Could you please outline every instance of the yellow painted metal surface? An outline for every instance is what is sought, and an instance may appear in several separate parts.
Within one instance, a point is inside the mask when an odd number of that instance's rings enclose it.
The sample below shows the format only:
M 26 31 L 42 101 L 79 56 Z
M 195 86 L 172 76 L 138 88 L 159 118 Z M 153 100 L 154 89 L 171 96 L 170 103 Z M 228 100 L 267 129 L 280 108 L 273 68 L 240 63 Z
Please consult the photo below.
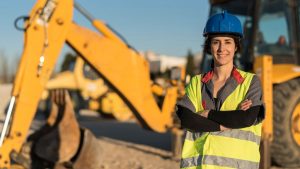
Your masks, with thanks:
M 115 93 L 114 92 L 110 92 L 106 94 L 106 95 L 101 101 L 101 110 L 103 113 L 112 114 L 117 120 L 121 121 L 125 121 L 134 118 L 133 114 L 130 110 L 124 103 L 122 99 Z
M 69 71 L 62 72 L 56 75 L 53 79 L 49 80 L 46 86 L 47 90 L 59 89 L 63 89 L 74 90 L 79 91 L 81 95 L 84 99 L 88 100 L 88 108 L 95 111 L 99 111 L 104 113 L 111 114 L 118 120 L 123 121 L 133 118 L 133 114 L 127 106 L 119 96 L 115 93 L 110 91 L 107 85 L 105 84 L 103 79 L 99 77 L 96 79 L 90 79 L 84 76 L 84 61 L 79 55 L 76 59 L 73 72 Z
M 271 138 L 272 140 L 273 134 L 273 85 L 283 83 L 287 81 L 295 78 L 300 77 L 300 67 L 292 64 L 272 64 L 272 58 L 273 57 L 265 55 L 267 56 L 263 56 L 257 57 L 255 58 L 254 67 L 254 72 L 258 75 L 260 76 L 262 84 L 263 92 L 263 96 L 265 104 L 266 112 L 266 119 L 264 120 L 263 127 L 264 137 Z M 299 140 L 299 145 L 300 143 L 300 135 L 294 131 L 293 133 L 295 138 L 295 140 Z M 292 115 L 295 116 L 295 120 L 297 112 Z
M 275 84 L 279 84 L 295 78 L 300 77 L 300 66 L 299 66 L 292 64 L 284 64 L 276 65 L 277 64 L 273 65 L 272 73 L 273 75 L 272 82 Z
M 105 85 L 104 81 L 102 78 L 98 78 L 94 80 L 89 79 L 84 76 L 84 71 L 83 73 L 84 65 L 84 61 L 82 58 L 78 57 L 77 57 L 74 71 L 74 75 L 76 80 L 77 85 L 77 89 L 79 89 L 80 90 L 83 97 L 86 98 L 97 99 L 101 96 L 105 94 L 109 89 L 107 85 Z
M 46 87 L 48 90 L 57 89 L 62 89 L 60 88 L 71 90 L 76 90 L 81 91 L 81 94 L 86 98 L 98 99 L 101 96 L 105 94 L 109 90 L 107 86 L 104 82 L 100 77 L 94 80 L 89 79 L 85 77 L 83 72 L 84 62 L 82 58 L 78 57 L 77 57 L 74 68 L 74 72 L 68 71 L 62 72 L 58 74 L 55 77 L 48 81 Z
M 263 95 L 263 100 L 265 104 L 266 114 L 265 121 L 264 119 L 263 126 L 263 137 L 266 139 L 272 139 L 273 135 L 273 86 L 272 82 L 273 76 L 273 70 L 274 68 L 272 64 L 272 57 L 267 55 L 264 56 L 256 57 L 254 63 L 254 72 L 260 77 L 262 85 Z
M 291 127 L 294 139 L 299 146 L 300 146 L 300 103 L 298 103 L 295 108 L 292 115 L 292 120 L 291 125 L 292 125 Z
M 152 92 L 156 95 L 159 96 L 163 96 L 165 93 L 165 89 L 161 86 L 157 84 L 153 84 L 151 88 L 152 88 Z
M 78 88 L 76 81 L 76 77 L 73 75 L 75 74 L 70 71 L 66 71 L 59 74 L 52 79 L 48 81 L 48 83 L 46 85 L 46 89 L 51 90 L 59 88 L 69 89 L 74 90 Z

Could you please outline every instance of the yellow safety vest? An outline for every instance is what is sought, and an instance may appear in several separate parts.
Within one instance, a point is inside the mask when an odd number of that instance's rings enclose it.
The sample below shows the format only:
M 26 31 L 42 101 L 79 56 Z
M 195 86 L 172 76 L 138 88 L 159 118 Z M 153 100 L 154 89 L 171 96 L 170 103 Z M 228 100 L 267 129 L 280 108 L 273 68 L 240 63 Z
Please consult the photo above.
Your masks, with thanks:
M 261 133 L 261 122 L 259 124 L 244 128 L 238 129 L 232 129 L 224 131 L 214 132 L 206 132 L 200 133 L 187 131 L 182 152 L 181 169 L 227 169 L 231 168 L 248 169 L 259 169 L 260 154 L 259 149 Z M 237 110 L 240 103 L 244 100 L 254 74 L 238 70 L 241 75 L 244 79 L 243 83 L 238 85 L 236 89 L 228 96 L 222 105 L 220 111 L 229 110 Z M 186 89 L 186 94 L 193 104 L 197 112 L 203 111 L 201 92 L 201 75 L 193 77 Z

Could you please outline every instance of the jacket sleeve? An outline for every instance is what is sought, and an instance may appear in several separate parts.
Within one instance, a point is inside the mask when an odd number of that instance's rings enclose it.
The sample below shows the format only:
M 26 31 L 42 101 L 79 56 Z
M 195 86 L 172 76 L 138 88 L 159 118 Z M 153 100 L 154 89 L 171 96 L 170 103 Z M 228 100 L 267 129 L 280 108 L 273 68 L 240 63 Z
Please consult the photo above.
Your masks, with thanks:
M 263 95 L 262 91 L 261 82 L 258 76 L 256 75 L 254 75 L 253 80 L 252 78 L 251 84 L 247 93 L 245 97 L 247 99 L 251 100 L 252 102 L 252 107 L 257 106 L 261 106 L 259 113 L 254 123 L 257 124 L 263 121 L 265 117 L 265 107 L 263 101 Z
M 242 128 L 252 126 L 250 125 L 256 124 L 257 119 L 259 118 L 260 114 L 264 114 L 264 110 L 263 106 L 254 106 L 245 111 L 241 110 L 226 111 L 222 111 L 210 110 L 208 115 L 208 119 L 216 122 L 226 127 L 235 129 L 238 128 Z

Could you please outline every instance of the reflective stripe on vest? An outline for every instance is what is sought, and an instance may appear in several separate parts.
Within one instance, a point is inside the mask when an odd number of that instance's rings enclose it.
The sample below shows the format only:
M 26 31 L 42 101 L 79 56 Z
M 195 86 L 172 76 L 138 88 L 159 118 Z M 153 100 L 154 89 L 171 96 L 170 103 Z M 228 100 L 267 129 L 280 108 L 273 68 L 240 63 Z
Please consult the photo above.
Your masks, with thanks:
M 181 164 L 180 168 L 196 168 L 197 166 L 197 164 L 201 164 L 207 168 L 216 168 L 213 166 L 218 165 L 223 167 L 221 168 L 238 168 L 245 169 L 249 168 L 250 169 L 254 169 L 259 167 L 259 163 L 244 160 L 229 158 L 225 157 L 221 157 L 206 155 L 202 156 L 200 156 L 196 157 L 188 158 L 182 163 Z M 202 161 L 203 159 L 203 163 Z
M 216 168 L 219 169 L 231 168 L 252 169 L 258 168 L 260 159 L 259 148 L 261 133 L 261 123 L 246 128 L 226 130 L 227 131 L 195 133 L 187 131 L 184 145 L 182 151 L 181 168 L 188 169 L 199 168 L 200 165 L 202 169 Z M 241 102 L 245 99 L 246 94 L 250 86 L 253 74 L 238 70 L 240 74 L 244 77 L 244 82 L 236 87 L 236 88 L 226 99 L 223 103 L 220 110 L 236 110 Z M 201 92 L 201 76 L 194 76 L 186 89 L 186 94 L 193 104 L 197 112 L 201 111 L 203 110 Z

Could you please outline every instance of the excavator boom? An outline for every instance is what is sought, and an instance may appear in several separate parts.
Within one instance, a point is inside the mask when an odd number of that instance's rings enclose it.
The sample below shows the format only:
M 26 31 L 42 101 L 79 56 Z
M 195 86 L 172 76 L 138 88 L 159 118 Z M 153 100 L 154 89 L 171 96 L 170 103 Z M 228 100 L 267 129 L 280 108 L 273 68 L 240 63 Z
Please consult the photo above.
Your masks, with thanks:
M 171 126 L 172 123 L 171 114 L 161 113 L 161 111 L 154 99 L 151 89 L 151 85 L 148 63 L 134 51 L 123 44 L 117 43 L 113 40 L 105 36 L 99 36 L 99 33 L 87 29 L 72 23 L 72 27 L 67 36 L 67 43 L 74 49 L 91 65 L 96 69 L 109 84 L 111 84 L 122 97 L 133 111 L 137 118 L 142 123 L 144 127 L 160 132 L 165 132 L 167 126 Z M 177 96 L 175 95 L 174 104 L 175 104 Z

